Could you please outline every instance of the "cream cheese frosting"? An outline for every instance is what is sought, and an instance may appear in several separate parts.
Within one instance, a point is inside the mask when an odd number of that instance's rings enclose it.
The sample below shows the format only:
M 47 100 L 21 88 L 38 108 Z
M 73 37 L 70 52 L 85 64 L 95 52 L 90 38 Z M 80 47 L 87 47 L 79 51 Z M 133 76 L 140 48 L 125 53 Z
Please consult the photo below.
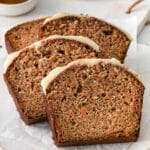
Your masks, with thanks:
M 72 66 L 77 65 L 85 65 L 83 64 L 90 66 L 92 66 L 99 63 L 100 62 L 102 62 L 106 64 L 108 63 L 116 65 L 126 69 L 127 70 L 133 74 L 137 79 L 141 81 L 139 78 L 139 76 L 133 71 L 127 68 L 116 59 L 115 58 L 109 59 L 101 59 L 95 58 L 93 59 L 80 59 L 73 61 L 67 65 L 62 67 L 58 67 L 49 72 L 47 76 L 41 81 L 41 85 L 43 89 L 43 91 L 46 95 L 46 90 L 49 84 L 61 73 Z
M 52 40 L 53 39 L 61 39 L 74 40 L 87 45 L 91 47 L 97 51 L 98 53 L 99 49 L 99 46 L 92 40 L 87 37 L 81 36 L 67 36 L 57 35 L 54 35 L 50 36 L 47 38 Z
M 41 47 L 43 42 L 47 40 L 61 39 L 72 40 L 77 41 L 79 42 L 87 45 L 94 49 L 94 50 L 98 52 L 99 50 L 99 46 L 92 40 L 86 37 L 80 36 L 65 36 L 57 35 L 53 35 L 48 37 L 47 38 L 40 41 L 36 42 L 29 46 L 27 48 L 35 48 L 36 50 L 40 48 Z M 8 56 L 4 64 L 4 72 L 5 74 L 8 68 L 14 60 L 18 57 L 22 50 L 23 51 L 25 49 L 27 49 L 25 48 L 19 51 L 15 52 L 14 52 L 8 55 Z
M 43 24 L 44 25 L 50 21 L 51 21 L 65 17 L 70 16 L 78 17 L 82 17 L 83 15 L 74 14 L 70 13 L 63 12 L 59 13 L 58 13 L 54 15 L 51 17 L 46 18 Z M 122 29 L 121 29 L 118 27 L 110 23 L 107 23 L 113 26 L 122 32 L 132 41 L 133 39 L 130 34 L 126 31 Z M 106 22 L 104 19 L 98 18 L 97 17 L 98 20 Z
M 71 16 L 80 17 L 80 15 L 73 14 L 64 12 L 60 13 L 58 13 L 52 16 L 53 17 L 46 18 L 43 24 L 45 24 L 50 21 L 53 20 L 61 18 L 68 16 Z

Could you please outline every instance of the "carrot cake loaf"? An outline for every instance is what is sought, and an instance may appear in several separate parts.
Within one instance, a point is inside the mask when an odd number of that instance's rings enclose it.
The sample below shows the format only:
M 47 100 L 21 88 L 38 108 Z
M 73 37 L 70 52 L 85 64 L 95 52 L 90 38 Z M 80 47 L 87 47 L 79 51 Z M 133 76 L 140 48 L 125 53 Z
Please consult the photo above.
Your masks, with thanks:
M 123 62 L 127 53 L 127 51 L 131 41 L 131 39 L 128 34 L 127 34 L 116 27 L 104 21 L 97 18 L 85 15 L 79 15 L 64 13 L 60 13 L 46 19 L 41 27 L 39 34 L 39 39 L 44 38 L 50 35 L 57 35 L 55 34 L 62 35 L 80 35 L 88 37 L 93 40 L 99 45 L 100 49 L 100 54 L 101 58 L 116 58 L 122 62 Z
M 11 95 L 14 99 L 14 101 L 21 116 L 25 123 L 29 124 L 37 122 L 46 119 L 46 114 L 44 100 L 44 95 L 41 88 L 40 83 L 41 79 L 46 76 L 48 72 L 58 66 L 62 66 L 74 60 L 81 58 L 92 58 L 99 57 L 99 46 L 93 41 L 85 37 L 79 36 L 51 36 L 43 40 L 39 41 L 20 51 L 14 52 L 8 55 L 8 57 L 4 66 L 4 78 L 6 82 Z
M 63 67 L 58 67 L 54 69 L 43 79 L 41 83 L 44 92 L 46 96 L 46 104 L 47 113 L 51 127 L 53 132 L 53 136 L 54 140 L 57 145 L 78 145 L 100 143 L 108 143 L 127 142 L 136 141 L 139 134 L 141 114 L 142 104 L 143 99 L 144 87 L 137 75 L 122 65 L 115 59 L 98 59 L 82 59 L 76 60 Z

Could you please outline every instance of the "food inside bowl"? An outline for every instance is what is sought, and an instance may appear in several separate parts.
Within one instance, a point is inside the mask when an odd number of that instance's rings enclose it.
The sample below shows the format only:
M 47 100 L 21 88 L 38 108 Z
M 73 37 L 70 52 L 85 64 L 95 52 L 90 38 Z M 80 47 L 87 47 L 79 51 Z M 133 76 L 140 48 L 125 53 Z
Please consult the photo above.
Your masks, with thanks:
M 0 3 L 9 4 L 14 4 L 21 3 L 26 1 L 28 0 L 0 0 Z

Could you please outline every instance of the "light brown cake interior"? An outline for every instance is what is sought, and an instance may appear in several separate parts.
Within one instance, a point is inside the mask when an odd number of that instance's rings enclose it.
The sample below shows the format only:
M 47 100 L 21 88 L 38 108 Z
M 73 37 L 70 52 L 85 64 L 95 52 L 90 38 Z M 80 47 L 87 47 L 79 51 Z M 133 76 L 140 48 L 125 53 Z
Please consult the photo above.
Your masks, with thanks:
M 138 136 L 140 126 L 140 122 L 142 102 L 144 88 L 141 82 L 140 82 L 130 73 L 124 69 L 118 66 L 102 63 L 92 66 L 88 67 L 87 65 L 76 65 L 71 67 L 56 77 L 56 78 L 49 86 L 47 90 L 47 109 L 49 120 L 54 131 L 54 137 L 56 144 L 61 145 L 69 145 L 99 143 L 111 143 L 116 142 L 135 141 Z
M 16 103 L 18 103 L 19 111 L 21 111 L 21 115 L 25 122 L 28 123 L 33 123 L 38 121 L 43 120 L 46 118 L 46 114 L 44 102 L 44 98 L 40 83 L 44 76 L 46 76 L 49 71 L 58 66 L 62 66 L 76 59 L 83 58 L 89 58 L 98 57 L 98 55 L 96 51 L 87 45 L 73 40 L 59 39 L 56 39 L 52 40 L 47 40 L 43 42 L 41 47 L 39 48 L 34 47 L 30 47 L 22 51 L 15 61 L 10 65 L 5 75 L 5 79 L 16 98 Z
M 28 22 L 18 25 L 15 27 L 14 27 L 8 31 L 6 32 L 5 39 L 6 45 L 8 52 L 18 51 L 19 50 L 28 46 L 34 42 L 38 40 L 38 35 L 39 29 L 45 19 L 46 18 L 41 18 L 43 19 L 39 19 Z
M 96 42 L 99 45 L 100 49 L 100 54 L 101 58 L 116 58 L 122 62 L 123 62 L 127 52 L 128 46 L 129 48 L 130 41 L 129 37 L 122 32 L 120 30 L 105 22 L 97 19 L 97 18 L 85 16 L 80 17 L 72 16 L 68 16 L 57 19 L 56 19 L 49 21 L 41 27 L 41 32 L 40 30 L 39 36 L 40 38 L 44 38 L 50 35 L 79 35 L 86 36 L 90 38 Z

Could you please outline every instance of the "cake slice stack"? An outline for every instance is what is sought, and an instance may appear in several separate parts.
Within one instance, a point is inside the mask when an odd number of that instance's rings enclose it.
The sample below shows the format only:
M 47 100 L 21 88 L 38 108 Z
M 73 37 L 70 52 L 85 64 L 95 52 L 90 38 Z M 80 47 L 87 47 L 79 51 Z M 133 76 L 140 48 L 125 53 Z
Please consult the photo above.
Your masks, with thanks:
M 5 63 L 4 70 L 4 78 L 8 87 L 9 91 L 13 98 L 21 117 L 26 124 L 31 124 L 48 119 L 53 131 L 54 140 L 57 145 L 75 145 L 101 143 L 110 143 L 136 141 L 139 133 L 143 94 L 144 94 L 144 86 L 135 73 L 131 71 L 119 62 L 124 62 L 131 39 L 129 35 L 116 27 L 104 21 L 94 17 L 62 13 L 54 16 L 32 21 L 18 25 L 10 29 L 5 35 L 5 40 L 7 49 L 10 53 Z
M 78 15 L 65 13 L 60 13 L 51 17 L 47 17 L 44 22 L 43 20 L 45 19 L 39 19 L 35 21 L 31 21 L 20 25 L 18 25 L 8 31 L 5 36 L 6 46 L 9 52 L 10 51 L 16 51 L 29 45 L 37 40 L 38 40 L 42 39 L 51 35 L 73 35 L 84 36 L 89 38 L 96 42 L 99 46 L 99 51 L 101 58 L 115 58 L 123 62 L 127 53 L 127 51 L 131 41 L 131 37 L 127 33 L 108 23 L 103 20 L 94 17 L 82 15 Z

